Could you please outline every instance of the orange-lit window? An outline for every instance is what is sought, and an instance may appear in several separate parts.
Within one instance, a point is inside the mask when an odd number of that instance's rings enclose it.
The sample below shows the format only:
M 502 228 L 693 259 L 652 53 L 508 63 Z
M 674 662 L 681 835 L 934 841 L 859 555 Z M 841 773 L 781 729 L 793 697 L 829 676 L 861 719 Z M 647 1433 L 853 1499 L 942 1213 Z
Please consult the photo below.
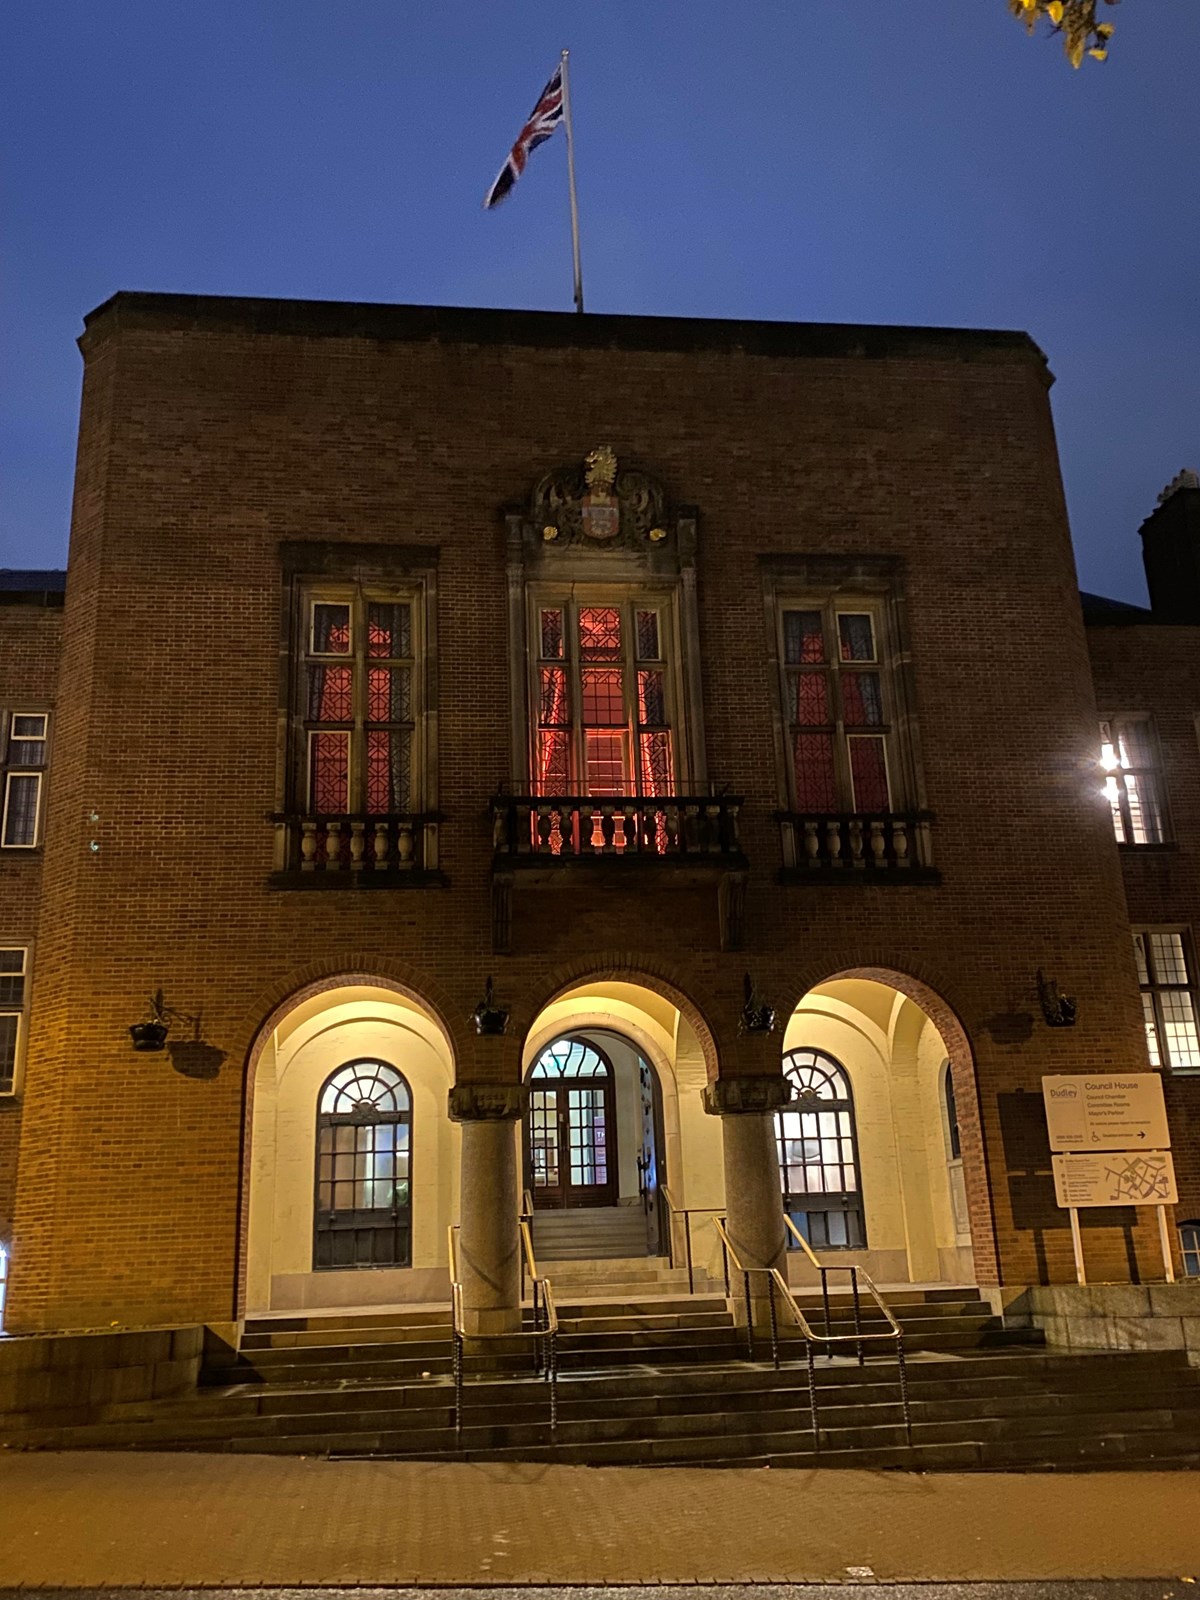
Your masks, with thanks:
M 894 805 L 890 772 L 891 727 L 880 636 L 881 617 L 869 602 L 836 601 L 782 606 L 779 617 L 782 693 L 789 752 L 789 784 L 795 809 L 813 816 L 845 812 L 886 815 Z
M 332 818 L 348 815 L 386 816 L 407 813 L 414 808 L 416 776 L 414 769 L 414 682 L 417 654 L 415 597 L 381 594 L 348 588 L 306 597 L 302 675 L 304 753 L 300 800 L 309 815 Z
M 535 607 L 535 632 L 538 648 L 533 697 L 537 714 L 533 738 L 533 787 L 544 796 L 667 796 L 676 788 L 672 664 L 669 654 L 669 615 L 665 605 L 641 601 L 590 604 L 566 597 Z

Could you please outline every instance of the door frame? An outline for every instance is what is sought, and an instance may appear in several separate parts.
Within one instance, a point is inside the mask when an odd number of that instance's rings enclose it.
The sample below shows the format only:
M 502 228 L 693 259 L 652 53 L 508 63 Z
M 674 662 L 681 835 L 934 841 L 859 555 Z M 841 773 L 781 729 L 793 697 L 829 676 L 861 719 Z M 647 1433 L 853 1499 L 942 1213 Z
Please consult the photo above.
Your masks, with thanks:
M 615 1070 L 608 1054 L 603 1047 L 585 1034 L 567 1031 L 549 1040 L 529 1067 L 525 1080 L 528 1089 L 553 1089 L 561 1103 L 558 1110 L 558 1124 L 560 1132 L 559 1171 L 566 1174 L 566 1181 L 560 1185 L 563 1200 L 539 1203 L 539 1192 L 533 1183 L 531 1124 L 531 1112 L 528 1108 L 522 1118 L 522 1183 L 531 1196 L 535 1210 L 561 1210 L 618 1205 L 620 1196 L 619 1161 Z M 584 1191 L 572 1197 L 570 1179 L 569 1123 L 567 1141 L 562 1141 L 566 1095 L 559 1091 L 602 1085 L 605 1103 L 605 1147 L 607 1179 L 601 1195 L 587 1195 L 586 1189 L 601 1186 L 585 1186 Z M 601 1077 L 533 1076 L 538 1063 L 549 1049 L 561 1041 L 578 1044 L 593 1052 L 603 1063 L 606 1073 Z

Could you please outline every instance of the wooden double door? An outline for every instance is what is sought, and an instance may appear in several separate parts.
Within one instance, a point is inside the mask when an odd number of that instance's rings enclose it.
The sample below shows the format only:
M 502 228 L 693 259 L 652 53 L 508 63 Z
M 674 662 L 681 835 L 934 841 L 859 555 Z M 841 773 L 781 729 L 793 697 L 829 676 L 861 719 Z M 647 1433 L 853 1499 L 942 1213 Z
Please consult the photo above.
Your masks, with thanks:
M 528 1130 L 529 1177 L 534 1203 L 538 1208 L 565 1208 L 616 1205 L 619 1193 L 615 1141 L 615 1101 L 612 1074 L 585 1080 L 533 1081 L 530 1090 Z

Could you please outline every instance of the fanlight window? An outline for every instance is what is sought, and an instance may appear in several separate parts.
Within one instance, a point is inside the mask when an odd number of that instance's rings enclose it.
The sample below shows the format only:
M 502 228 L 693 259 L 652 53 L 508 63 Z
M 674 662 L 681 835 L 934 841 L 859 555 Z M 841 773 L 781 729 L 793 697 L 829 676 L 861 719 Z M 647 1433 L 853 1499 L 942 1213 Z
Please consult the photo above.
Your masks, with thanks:
M 531 1079 L 580 1079 L 603 1078 L 609 1076 L 609 1065 L 596 1049 L 581 1040 L 561 1039 L 547 1046 L 530 1072 Z
M 783 1071 L 794 1087 L 794 1099 L 776 1118 L 781 1177 L 785 1209 L 808 1242 L 816 1248 L 862 1248 L 866 1243 L 851 1085 L 843 1067 L 831 1057 L 814 1049 L 797 1049 L 785 1054 Z
M 410 1111 L 410 1097 L 408 1088 L 400 1074 L 383 1062 L 361 1061 L 339 1069 L 327 1082 L 322 1092 L 320 1110 L 322 1114 L 343 1116 L 358 1113 L 387 1117 Z
M 362 1059 L 339 1068 L 325 1083 L 318 1098 L 314 1248 L 315 1269 L 410 1266 L 411 1262 L 411 1093 L 400 1072 L 383 1062 Z

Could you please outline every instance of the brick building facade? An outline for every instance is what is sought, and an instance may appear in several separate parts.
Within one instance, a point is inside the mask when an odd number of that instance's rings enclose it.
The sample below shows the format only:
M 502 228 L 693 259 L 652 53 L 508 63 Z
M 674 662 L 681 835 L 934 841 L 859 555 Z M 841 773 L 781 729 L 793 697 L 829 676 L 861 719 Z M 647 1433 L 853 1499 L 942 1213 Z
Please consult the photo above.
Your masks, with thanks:
M 1084 631 L 1041 353 L 1022 335 L 119 295 L 89 316 L 66 613 L 0 596 L 0 711 L 53 710 L 53 742 L 35 846 L 0 849 L 0 947 L 29 950 L 16 1089 L 0 1107 L 0 1224 L 13 1244 L 8 1319 L 13 1330 L 231 1320 L 253 1310 L 445 1294 L 445 1223 L 460 1220 L 467 1308 L 481 1331 L 512 1312 L 521 1188 L 571 1214 L 641 1205 L 653 1253 L 681 1206 L 724 1208 L 748 1258 L 782 1260 L 781 1152 L 786 1208 L 815 1243 L 870 1262 L 882 1279 L 1020 1285 L 1072 1278 L 1071 1232 L 1054 1202 L 1039 1084 L 1044 1073 L 1142 1071 L 1148 1045 L 1130 925 L 1190 930 L 1200 886 L 1186 838 L 1200 795 L 1194 625 L 1106 619 Z M 1097 752 L 1098 715 L 1159 718 L 1174 847 L 1118 846 Z M 1162 1274 L 1152 1212 L 1086 1215 L 1088 1268 L 1101 1280 Z M 1193 1083 L 1168 1072 L 1184 1213 L 1200 1214 Z M 1038 972 L 1078 1000 L 1074 1027 L 1046 1025 Z M 150 994 L 161 994 L 168 1049 L 130 1047 Z

